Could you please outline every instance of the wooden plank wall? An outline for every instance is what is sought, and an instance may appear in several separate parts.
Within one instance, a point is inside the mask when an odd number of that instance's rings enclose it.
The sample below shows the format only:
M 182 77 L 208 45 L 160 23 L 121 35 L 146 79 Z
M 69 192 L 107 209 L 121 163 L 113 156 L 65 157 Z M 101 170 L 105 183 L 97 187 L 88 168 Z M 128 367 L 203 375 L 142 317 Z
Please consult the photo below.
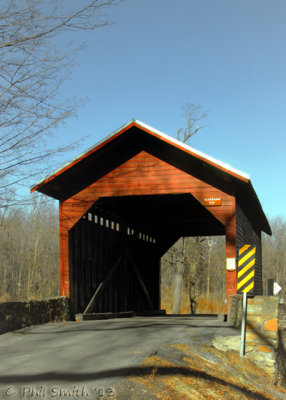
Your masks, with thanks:
M 141 152 L 80 192 L 66 200 L 60 203 L 60 241 L 61 263 L 61 294 L 69 296 L 69 255 L 68 232 L 93 205 L 99 197 L 113 196 L 190 193 L 199 201 L 203 204 L 203 199 L 207 196 L 221 197 L 222 201 L 221 206 L 213 207 L 207 207 L 210 212 L 225 226 L 226 232 L 226 257 L 236 257 L 236 235 L 235 212 L 235 197 L 228 194 L 167 163 L 144 151 Z M 227 272 L 227 298 L 231 294 L 236 293 L 236 273 L 235 272 Z
M 262 276 L 262 257 L 261 236 L 261 232 L 256 232 L 253 228 L 253 223 L 252 219 L 251 214 L 244 212 L 241 206 L 237 202 L 236 207 L 236 220 L 237 242 L 237 255 L 238 257 L 238 252 L 241 247 L 247 244 L 256 246 L 256 256 L 254 288 L 254 295 L 263 295 Z
M 127 249 L 135 264 L 149 293 L 154 306 L 154 310 L 159 310 L 159 301 L 160 257 L 158 252 L 154 235 L 136 227 L 127 226 L 121 219 L 108 216 L 99 211 L 93 210 L 80 219 L 74 227 L 69 231 L 69 243 L 71 303 L 74 313 L 82 313 L 99 284 L 104 280 L 110 270 Z M 95 300 L 94 312 L 146 311 L 151 309 L 149 304 L 130 261 L 124 256 L 121 262 L 100 294 Z

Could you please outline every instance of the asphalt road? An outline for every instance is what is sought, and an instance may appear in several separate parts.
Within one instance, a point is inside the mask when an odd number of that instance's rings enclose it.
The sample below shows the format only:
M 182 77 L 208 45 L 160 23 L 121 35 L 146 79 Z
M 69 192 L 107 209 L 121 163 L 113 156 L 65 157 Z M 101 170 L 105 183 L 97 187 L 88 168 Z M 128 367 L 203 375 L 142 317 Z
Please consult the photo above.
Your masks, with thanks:
M 72 398 L 106 399 L 114 398 L 114 385 L 128 374 L 132 368 L 136 368 L 146 356 L 156 352 L 159 346 L 165 343 L 174 343 L 187 342 L 191 336 L 203 336 L 205 341 L 216 336 L 226 336 L 237 335 L 237 331 L 224 323 L 214 318 L 160 316 L 162 317 L 141 317 L 111 320 L 54 323 L 30 327 L 17 331 L 0 335 L 0 399 L 35 399 L 43 398 L 47 399 Z

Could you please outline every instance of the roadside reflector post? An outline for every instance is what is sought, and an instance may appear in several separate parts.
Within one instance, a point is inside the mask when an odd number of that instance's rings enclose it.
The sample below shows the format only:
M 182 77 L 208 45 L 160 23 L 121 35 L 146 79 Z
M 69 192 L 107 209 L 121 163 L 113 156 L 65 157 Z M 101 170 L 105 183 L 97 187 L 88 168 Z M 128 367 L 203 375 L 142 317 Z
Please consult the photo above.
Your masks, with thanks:
M 242 358 L 245 354 L 245 344 L 246 328 L 247 306 L 247 293 L 252 294 L 254 290 L 255 266 L 255 259 L 256 247 L 252 245 L 244 245 L 239 251 L 238 267 L 237 276 L 237 292 L 243 294 L 242 312 L 241 331 L 241 336 L 240 355 Z
M 267 281 L 267 295 L 269 296 L 273 296 L 274 280 L 275 279 L 269 278 Z
M 242 314 L 241 331 L 241 336 L 240 351 L 240 355 L 242 358 L 245 354 L 245 342 L 246 328 L 246 324 L 247 306 L 247 293 L 245 292 L 243 292 Z

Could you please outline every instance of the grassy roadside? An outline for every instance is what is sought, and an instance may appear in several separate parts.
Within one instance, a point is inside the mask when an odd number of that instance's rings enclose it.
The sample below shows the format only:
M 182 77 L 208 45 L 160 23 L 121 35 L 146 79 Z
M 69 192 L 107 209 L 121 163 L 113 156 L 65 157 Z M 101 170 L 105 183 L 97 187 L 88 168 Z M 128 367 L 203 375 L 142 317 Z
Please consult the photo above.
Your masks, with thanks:
M 191 344 L 166 344 L 160 347 L 156 353 L 146 358 L 140 366 L 131 370 L 129 375 L 122 381 L 117 389 L 116 400 L 151 400 L 155 399 L 168 400 L 183 400 L 187 399 L 196 400 L 242 400 L 246 399 L 275 400 L 286 400 L 286 391 L 274 385 L 272 377 L 246 359 L 241 359 L 238 352 L 234 351 L 223 352 L 210 345 L 202 342 L 200 337 L 194 337 Z

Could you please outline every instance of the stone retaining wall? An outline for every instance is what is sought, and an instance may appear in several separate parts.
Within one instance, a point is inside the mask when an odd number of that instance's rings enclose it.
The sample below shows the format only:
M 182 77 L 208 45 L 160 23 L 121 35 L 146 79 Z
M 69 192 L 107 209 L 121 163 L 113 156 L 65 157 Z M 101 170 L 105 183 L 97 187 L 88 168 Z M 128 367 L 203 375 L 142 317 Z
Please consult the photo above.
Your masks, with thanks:
M 248 299 L 247 310 L 246 335 L 246 344 L 245 351 L 248 358 L 259 365 L 267 372 L 273 374 L 275 373 L 276 350 L 278 345 L 278 326 L 277 322 L 279 298 L 272 296 L 256 296 L 258 297 Z
M 70 320 L 69 309 L 69 299 L 64 297 L 45 299 L 40 301 L 6 302 L 0 303 L 0 334 L 10 331 L 20 329 L 27 326 L 40 324 L 55 321 Z
M 257 297 L 247 299 L 246 343 L 245 349 L 246 357 L 275 377 L 276 382 L 285 385 L 285 378 L 286 362 L 285 358 L 286 336 L 286 306 L 283 304 L 279 304 L 279 298 L 274 296 L 255 296 Z M 228 321 L 234 326 L 239 328 L 241 323 L 242 295 L 235 295 L 230 297 L 229 314 Z
M 276 379 L 277 383 L 286 388 L 286 304 L 280 304 L 278 310 L 278 339 L 277 356 L 276 360 L 277 366 L 277 370 Z

